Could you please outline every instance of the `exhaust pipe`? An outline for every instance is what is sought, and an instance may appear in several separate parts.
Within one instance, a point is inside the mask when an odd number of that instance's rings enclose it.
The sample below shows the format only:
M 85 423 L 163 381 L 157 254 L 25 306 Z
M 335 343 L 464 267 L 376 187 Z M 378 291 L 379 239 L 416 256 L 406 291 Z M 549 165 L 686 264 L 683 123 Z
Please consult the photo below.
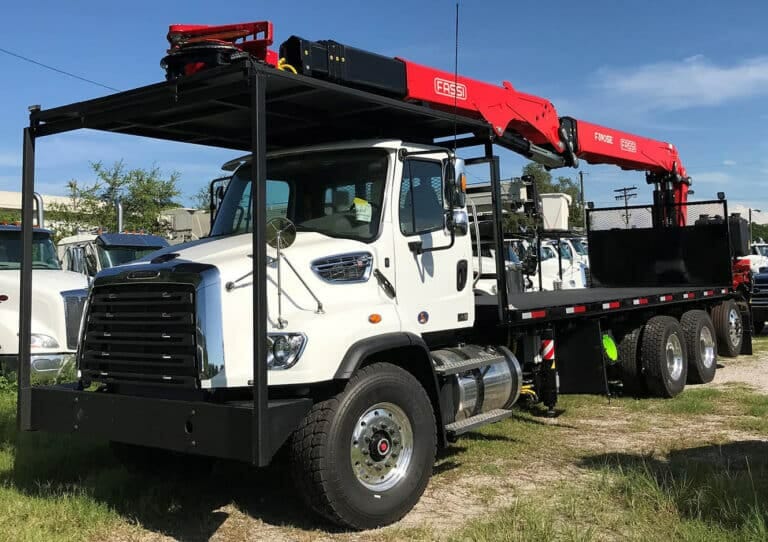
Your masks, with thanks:
M 121 201 L 119 198 L 115 200 L 117 216 L 117 233 L 123 233 L 123 206 Z
M 44 204 L 42 196 L 38 193 L 34 191 L 33 196 L 35 201 L 37 205 L 37 228 L 44 228 Z

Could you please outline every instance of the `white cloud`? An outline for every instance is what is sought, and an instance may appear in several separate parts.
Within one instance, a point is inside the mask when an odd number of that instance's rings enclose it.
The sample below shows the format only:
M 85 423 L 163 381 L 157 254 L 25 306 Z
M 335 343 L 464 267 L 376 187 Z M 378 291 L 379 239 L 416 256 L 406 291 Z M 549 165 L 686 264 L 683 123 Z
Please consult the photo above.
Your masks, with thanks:
M 727 159 L 722 162 L 722 164 L 725 166 L 729 166 L 729 167 L 737 165 L 736 161 Z
M 728 183 L 732 181 L 733 177 L 728 173 L 720 171 L 702 171 L 691 173 L 690 175 L 694 184 L 699 183 Z
M 607 91 L 619 94 L 635 100 L 635 104 L 648 109 L 675 110 L 694 107 L 718 105 L 733 100 L 757 95 L 768 94 L 768 56 L 755 57 L 728 65 L 718 65 L 699 54 L 680 61 L 661 62 L 637 67 L 617 68 L 604 68 L 598 71 L 598 85 Z

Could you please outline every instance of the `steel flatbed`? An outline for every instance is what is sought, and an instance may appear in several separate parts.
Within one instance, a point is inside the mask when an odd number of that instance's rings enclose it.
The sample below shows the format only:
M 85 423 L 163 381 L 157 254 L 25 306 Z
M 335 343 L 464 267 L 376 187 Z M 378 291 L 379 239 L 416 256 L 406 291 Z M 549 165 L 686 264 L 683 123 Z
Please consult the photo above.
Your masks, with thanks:
M 666 306 L 728 297 L 733 294 L 728 288 L 711 286 L 703 287 L 688 286 L 682 287 L 673 287 L 590 288 L 510 294 L 508 317 L 507 323 L 517 325 L 551 322 L 582 317 L 596 317 L 619 312 L 643 309 L 662 305 Z M 498 298 L 490 294 L 475 297 L 477 319 L 479 323 L 486 324 L 499 321 Z

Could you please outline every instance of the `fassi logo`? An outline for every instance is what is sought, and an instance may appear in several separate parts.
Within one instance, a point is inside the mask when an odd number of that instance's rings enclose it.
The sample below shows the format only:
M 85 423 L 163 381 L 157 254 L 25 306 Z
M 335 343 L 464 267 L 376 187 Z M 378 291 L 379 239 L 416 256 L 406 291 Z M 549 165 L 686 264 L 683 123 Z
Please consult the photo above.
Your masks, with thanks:
M 467 100 L 467 87 L 463 84 L 439 78 L 434 78 L 434 90 L 436 94 L 458 99 L 459 100 Z
M 614 141 L 613 140 L 613 136 L 609 134 L 605 134 L 597 131 L 594 132 L 594 137 L 595 141 L 596 141 L 608 144 L 613 145 Z

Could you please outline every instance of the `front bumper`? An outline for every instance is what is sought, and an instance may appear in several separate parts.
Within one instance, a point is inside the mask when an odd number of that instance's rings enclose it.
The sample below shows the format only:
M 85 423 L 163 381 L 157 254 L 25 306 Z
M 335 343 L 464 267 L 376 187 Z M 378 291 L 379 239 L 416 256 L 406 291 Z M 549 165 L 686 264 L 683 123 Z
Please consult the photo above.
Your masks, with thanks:
M 268 443 L 255 442 L 253 403 L 245 401 L 221 404 L 202 401 L 175 400 L 78 390 L 75 384 L 54 386 L 34 386 L 22 391 L 22 408 L 30 415 L 22 417 L 22 430 L 73 434 L 193 454 L 252 462 L 259 446 L 268 445 L 270 459 L 298 426 L 312 405 L 311 399 L 301 398 L 270 400 L 266 414 Z
M 57 378 L 68 367 L 74 368 L 75 353 L 39 353 L 30 355 L 30 365 L 32 377 L 36 380 L 41 379 L 45 380 Z M 18 370 L 18 355 L 8 355 L 6 356 L 0 356 L 0 374 L 17 374 Z

